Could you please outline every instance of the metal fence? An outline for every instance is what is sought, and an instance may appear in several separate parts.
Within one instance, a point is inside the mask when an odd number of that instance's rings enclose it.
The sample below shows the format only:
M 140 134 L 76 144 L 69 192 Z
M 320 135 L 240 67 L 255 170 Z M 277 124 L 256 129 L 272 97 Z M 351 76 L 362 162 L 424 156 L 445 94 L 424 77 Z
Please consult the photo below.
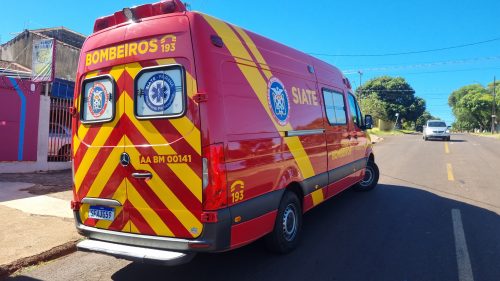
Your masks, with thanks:
M 50 113 L 48 149 L 48 162 L 62 162 L 71 161 L 71 117 L 69 109 L 73 102 L 73 99 L 67 99 L 51 97 L 50 109 Z

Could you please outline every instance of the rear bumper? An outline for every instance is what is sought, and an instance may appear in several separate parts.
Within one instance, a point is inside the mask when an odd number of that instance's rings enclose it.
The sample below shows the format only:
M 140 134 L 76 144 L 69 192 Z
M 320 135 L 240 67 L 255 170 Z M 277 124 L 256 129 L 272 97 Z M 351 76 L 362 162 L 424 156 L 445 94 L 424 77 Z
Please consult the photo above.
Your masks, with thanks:
M 155 251 L 170 251 L 179 252 L 176 254 L 187 255 L 182 257 L 186 259 L 193 258 L 189 255 L 199 252 L 218 252 L 228 250 L 230 247 L 231 223 L 229 209 L 226 209 L 218 211 L 218 222 L 204 225 L 203 233 L 197 239 L 187 239 L 145 235 L 123 232 L 113 231 L 86 226 L 82 223 L 78 212 L 74 211 L 75 222 L 77 230 L 80 234 L 95 242 L 106 242 L 107 244 L 88 242 L 79 246 L 80 249 L 88 251 L 98 252 L 132 260 L 151 260 L 151 258 L 139 257 L 135 254 L 139 248 L 143 252 L 152 251 L 150 256 L 163 256 L 163 254 Z M 165 264 L 160 258 L 158 262 Z
M 450 133 L 428 133 L 424 134 L 426 136 L 424 137 L 431 138 L 446 138 L 450 137 Z
M 194 253 L 186 253 L 162 250 L 131 246 L 88 239 L 82 241 L 77 244 L 77 248 L 82 251 L 95 252 L 101 253 L 129 260 L 162 265 L 174 266 L 190 262 L 196 254 Z

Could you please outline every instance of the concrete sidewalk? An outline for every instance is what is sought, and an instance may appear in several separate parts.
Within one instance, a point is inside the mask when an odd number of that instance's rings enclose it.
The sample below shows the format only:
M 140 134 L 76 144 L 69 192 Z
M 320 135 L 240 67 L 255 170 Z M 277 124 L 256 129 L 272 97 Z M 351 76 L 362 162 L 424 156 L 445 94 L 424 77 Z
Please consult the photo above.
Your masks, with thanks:
M 0 174 L 0 278 L 12 273 L 22 267 L 28 266 L 66 254 L 75 250 L 75 243 L 82 237 L 76 233 L 70 203 L 72 198 L 71 181 L 71 171 L 62 171 L 60 172 L 24 174 Z

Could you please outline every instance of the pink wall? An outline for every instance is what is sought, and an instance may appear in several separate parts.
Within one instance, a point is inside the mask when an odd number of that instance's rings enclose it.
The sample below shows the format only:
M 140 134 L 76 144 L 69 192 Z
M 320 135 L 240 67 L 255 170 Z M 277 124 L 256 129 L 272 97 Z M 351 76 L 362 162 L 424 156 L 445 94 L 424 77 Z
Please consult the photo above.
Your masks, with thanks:
M 4 77 L 0 77 L 0 161 L 36 161 L 37 155 L 39 109 L 41 85 L 37 84 L 33 85 L 35 91 L 32 91 L 32 82 L 28 80 L 23 80 Z

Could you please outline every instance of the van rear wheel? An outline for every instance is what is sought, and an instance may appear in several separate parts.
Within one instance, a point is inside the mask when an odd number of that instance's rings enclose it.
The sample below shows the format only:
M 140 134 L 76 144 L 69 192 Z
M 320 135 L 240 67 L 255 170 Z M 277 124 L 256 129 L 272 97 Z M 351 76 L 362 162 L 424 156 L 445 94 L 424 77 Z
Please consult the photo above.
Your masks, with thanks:
M 301 235 L 302 221 L 302 211 L 300 202 L 296 194 L 290 191 L 286 191 L 280 203 L 273 231 L 265 237 L 265 241 L 269 250 L 281 254 L 285 254 L 290 252 L 297 247 Z
M 365 172 L 365 176 L 364 177 L 360 182 L 355 185 L 354 184 L 354 189 L 358 191 L 369 191 L 375 188 L 378 183 L 379 177 L 379 171 L 378 167 L 374 161 L 368 161 Z

